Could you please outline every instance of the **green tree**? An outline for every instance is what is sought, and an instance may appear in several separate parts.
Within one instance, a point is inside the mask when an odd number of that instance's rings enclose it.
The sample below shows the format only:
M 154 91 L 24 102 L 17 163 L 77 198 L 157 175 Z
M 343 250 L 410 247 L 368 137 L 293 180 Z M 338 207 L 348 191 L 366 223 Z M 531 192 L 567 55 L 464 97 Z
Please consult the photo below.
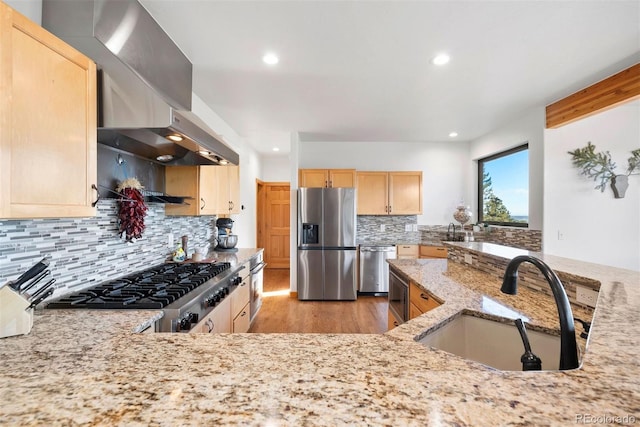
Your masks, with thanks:
M 499 197 L 495 195 L 493 191 L 491 178 L 488 172 L 483 172 L 483 221 L 508 222 L 513 222 L 515 221 L 511 216 L 510 212 Z

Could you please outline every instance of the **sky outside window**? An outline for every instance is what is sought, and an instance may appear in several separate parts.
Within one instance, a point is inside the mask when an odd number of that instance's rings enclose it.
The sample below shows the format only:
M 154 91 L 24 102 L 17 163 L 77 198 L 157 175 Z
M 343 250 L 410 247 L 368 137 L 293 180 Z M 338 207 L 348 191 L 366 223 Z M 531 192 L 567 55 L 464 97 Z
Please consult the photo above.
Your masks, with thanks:
M 500 198 L 514 220 L 528 222 L 528 216 L 529 210 L 528 203 L 529 195 L 528 148 L 527 149 L 502 157 L 484 162 L 483 167 L 483 172 L 488 173 L 491 179 L 491 187 L 495 195 Z

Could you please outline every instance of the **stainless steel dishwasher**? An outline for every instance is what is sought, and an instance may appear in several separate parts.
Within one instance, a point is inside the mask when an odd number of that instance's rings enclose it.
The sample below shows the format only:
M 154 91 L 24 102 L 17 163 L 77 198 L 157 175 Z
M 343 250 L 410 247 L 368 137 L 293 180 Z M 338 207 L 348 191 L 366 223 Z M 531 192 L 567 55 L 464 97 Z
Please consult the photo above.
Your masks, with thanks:
M 396 259 L 396 247 L 389 245 L 382 246 L 378 245 L 361 245 L 359 259 L 360 272 L 359 285 L 359 293 L 366 294 L 385 294 L 389 292 L 389 267 L 386 259 Z

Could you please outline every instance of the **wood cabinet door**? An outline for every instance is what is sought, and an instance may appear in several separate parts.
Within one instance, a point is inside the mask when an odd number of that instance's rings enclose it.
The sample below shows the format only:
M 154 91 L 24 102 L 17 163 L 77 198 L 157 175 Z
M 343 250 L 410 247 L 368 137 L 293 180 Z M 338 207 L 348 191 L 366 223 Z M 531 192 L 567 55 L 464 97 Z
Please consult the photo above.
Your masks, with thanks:
M 220 190 L 218 182 L 219 177 L 217 171 L 219 167 L 210 165 L 199 166 L 198 183 L 199 198 L 197 202 L 198 206 L 198 215 L 214 215 L 218 213 L 220 198 L 218 191 Z
M 233 327 L 232 333 L 244 333 L 248 332 L 250 325 L 249 306 L 248 302 L 240 311 L 234 319 L 232 327 Z
M 396 247 L 398 259 L 417 259 L 419 256 L 419 249 L 418 245 L 399 245 Z
M 238 316 L 246 304 L 249 303 L 250 297 L 250 280 L 247 276 L 241 283 L 233 292 L 230 296 L 231 298 L 231 313 L 234 318 Z
M 332 169 L 328 171 L 329 179 L 329 187 L 334 188 L 354 188 L 356 179 L 356 173 L 355 169 Z
M 420 258 L 447 258 L 448 252 L 445 247 L 420 245 Z
M 324 169 L 299 169 L 299 187 L 304 187 L 323 188 L 328 186 L 328 182 L 329 178 L 328 170 Z
M 416 285 L 416 284 L 411 281 L 409 291 L 409 296 L 410 304 L 415 306 L 417 310 L 421 312 L 420 314 L 427 312 L 441 305 L 434 297 Z
M 0 218 L 90 217 L 97 213 L 92 203 L 98 195 L 91 185 L 96 184 L 97 146 L 97 134 L 96 67 L 94 62 L 32 21 L 0 2 L 0 144 Z
M 390 330 L 400 325 L 399 324 L 392 312 L 389 309 L 388 314 L 388 330 Z
M 389 172 L 389 210 L 391 215 L 403 215 L 422 214 L 422 172 Z
M 383 215 L 387 214 L 388 206 L 388 174 L 385 172 L 357 172 L 356 177 L 357 199 L 357 215 Z
M 227 170 L 228 186 L 228 190 L 230 205 L 230 209 L 229 213 L 233 214 L 237 214 L 241 212 L 240 189 L 240 175 L 239 166 L 226 166 Z
M 200 198 L 199 187 L 199 171 L 198 166 L 165 166 L 165 193 L 172 196 L 177 196 L 190 197 L 185 200 L 186 204 L 180 205 L 174 205 L 166 204 L 165 209 L 166 215 L 173 215 L 178 216 L 182 215 L 195 216 L 199 215 L 202 205 Z
M 225 298 L 219 305 L 215 307 L 214 311 L 211 313 L 212 327 L 211 333 L 228 333 L 232 331 L 231 306 L 231 302 L 230 298 Z

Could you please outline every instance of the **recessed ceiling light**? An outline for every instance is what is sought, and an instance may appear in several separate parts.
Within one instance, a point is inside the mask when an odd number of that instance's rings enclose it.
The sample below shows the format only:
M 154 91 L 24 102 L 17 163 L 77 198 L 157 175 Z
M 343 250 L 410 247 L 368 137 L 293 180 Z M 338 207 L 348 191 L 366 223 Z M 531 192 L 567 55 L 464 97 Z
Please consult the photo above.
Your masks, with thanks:
M 207 156 L 213 154 L 209 151 L 205 150 L 200 150 L 197 152 L 201 155 Z
M 229 162 L 227 160 L 221 159 L 219 162 L 220 165 L 227 165 Z
M 447 64 L 450 60 L 450 59 L 449 55 L 445 54 L 439 54 L 433 58 L 432 63 L 435 65 L 442 65 Z
M 279 58 L 273 53 L 268 53 L 263 56 L 263 62 L 269 65 L 274 65 L 278 63 L 279 62 Z
M 277 147 L 273 147 L 273 149 L 271 149 L 275 152 L 278 152 L 280 149 Z
M 172 141 L 178 142 L 183 140 L 183 137 L 180 135 L 176 134 L 172 134 L 167 136 L 166 137 L 166 138 Z
M 450 135 L 448 136 L 453 138 L 458 136 L 458 133 L 456 132 L 451 132 L 448 134 Z

